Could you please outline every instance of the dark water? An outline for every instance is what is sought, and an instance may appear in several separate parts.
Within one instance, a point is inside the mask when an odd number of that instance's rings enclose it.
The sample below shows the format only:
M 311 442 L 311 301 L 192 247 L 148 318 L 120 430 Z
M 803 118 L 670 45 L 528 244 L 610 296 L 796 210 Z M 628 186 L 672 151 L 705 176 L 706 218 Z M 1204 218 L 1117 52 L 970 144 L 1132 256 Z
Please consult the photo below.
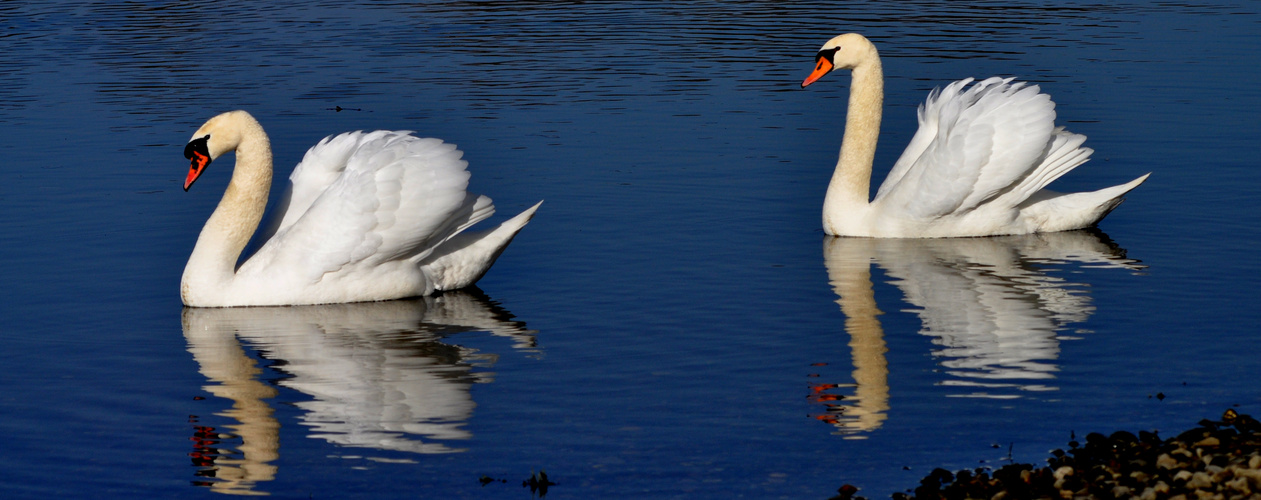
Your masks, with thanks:
M 528 498 L 520 482 L 541 469 L 555 482 L 546 498 L 826 498 L 848 482 L 873 499 L 912 487 L 931 469 L 1002 465 L 1009 458 L 1037 463 L 1075 434 L 1123 429 L 1175 432 L 1231 407 L 1261 414 L 1258 290 L 1259 75 L 1261 18 L 1254 3 L 656 2 L 315 2 L 285 7 L 228 2 L 11 2 L 0 5 L 0 207 L 0 464 L 4 497 L 213 497 L 220 492 L 283 497 Z M 218 311 L 183 310 L 176 290 L 185 259 L 227 181 L 227 168 L 213 170 L 189 193 L 182 192 L 183 144 L 207 117 L 237 107 L 250 110 L 268 128 L 281 176 L 322 136 L 354 129 L 410 129 L 461 145 L 473 174 L 472 189 L 495 198 L 502 218 L 545 198 L 545 205 L 474 292 L 381 304 Z M 834 75 L 804 91 L 798 88 L 822 42 L 846 30 L 867 33 L 885 56 L 886 106 L 876 177 L 880 178 L 914 131 L 914 109 L 931 88 L 968 76 L 1013 75 L 1039 83 L 1057 100 L 1060 123 L 1088 136 L 1096 158 L 1056 183 L 1060 191 L 1095 189 L 1154 173 L 1096 232 L 952 241 L 896 242 L 825 238 L 818 207 L 838 149 L 848 78 Z

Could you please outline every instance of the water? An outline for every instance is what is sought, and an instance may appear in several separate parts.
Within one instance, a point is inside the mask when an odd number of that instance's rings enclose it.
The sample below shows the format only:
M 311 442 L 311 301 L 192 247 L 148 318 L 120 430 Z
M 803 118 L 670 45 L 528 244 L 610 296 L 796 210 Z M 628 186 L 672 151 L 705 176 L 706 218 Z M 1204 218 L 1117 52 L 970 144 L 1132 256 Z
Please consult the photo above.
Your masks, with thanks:
M 0 152 L 6 160 L 0 191 L 0 344 L 0 464 L 4 497 L 218 497 L 218 493 L 306 497 L 527 498 L 521 482 L 540 469 L 556 482 L 546 498 L 826 498 L 848 482 L 873 499 L 912 487 L 934 466 L 952 469 L 1040 461 L 1075 434 L 1123 429 L 1175 432 L 1231 407 L 1261 414 L 1257 336 L 1258 168 L 1258 11 L 1252 3 L 951 3 L 695 2 L 489 3 L 319 2 L 272 8 L 245 2 L 9 3 L 0 8 Z M 357 129 L 410 129 L 459 144 L 470 163 L 473 190 L 494 197 L 502 219 L 544 198 L 546 204 L 474 292 L 392 303 L 216 312 L 182 309 L 176 290 L 185 258 L 227 180 L 227 169 L 213 167 L 191 192 L 183 193 L 183 144 L 205 118 L 237 107 L 250 110 L 268 129 L 282 177 L 307 148 L 328 134 Z M 875 177 L 882 178 L 914 130 L 914 109 L 931 88 L 965 76 L 1015 75 L 1042 85 L 1058 102 L 1059 122 L 1088 137 L 1096 159 L 1056 183 L 1062 191 L 1095 189 L 1154 173 L 1096 232 L 958 241 L 882 242 L 827 239 L 819 228 L 819 208 L 839 143 L 848 79 L 836 74 L 804 91 L 798 88 L 822 42 L 843 31 L 862 31 L 877 43 L 885 60 L 886 108 Z

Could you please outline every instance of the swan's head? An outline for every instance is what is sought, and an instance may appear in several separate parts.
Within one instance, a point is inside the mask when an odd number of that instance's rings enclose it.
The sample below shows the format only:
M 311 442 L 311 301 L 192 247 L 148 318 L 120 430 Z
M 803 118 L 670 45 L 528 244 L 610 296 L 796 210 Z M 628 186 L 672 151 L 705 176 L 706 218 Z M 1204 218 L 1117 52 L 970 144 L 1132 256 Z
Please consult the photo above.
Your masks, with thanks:
M 863 36 L 855 33 L 847 33 L 833 38 L 823 45 L 816 56 L 816 65 L 814 70 L 802 83 L 803 88 L 813 83 L 835 69 L 854 69 L 873 61 L 879 61 L 875 46 Z
M 237 148 L 240 144 L 243 131 L 249 128 L 261 128 L 253 117 L 245 111 L 231 111 L 211 118 L 195 132 L 185 148 L 184 157 L 190 160 L 190 169 L 184 184 L 185 192 L 197 180 L 212 161 L 222 155 Z

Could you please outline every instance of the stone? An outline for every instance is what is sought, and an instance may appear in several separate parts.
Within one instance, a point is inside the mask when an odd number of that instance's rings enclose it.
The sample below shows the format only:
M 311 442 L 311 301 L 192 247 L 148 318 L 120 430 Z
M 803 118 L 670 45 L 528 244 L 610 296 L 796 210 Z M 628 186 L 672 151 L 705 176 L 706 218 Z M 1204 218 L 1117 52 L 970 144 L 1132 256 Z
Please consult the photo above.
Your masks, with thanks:
M 1213 436 L 1209 436 L 1193 444 L 1193 446 L 1198 447 L 1215 447 L 1220 446 L 1221 442 L 1218 438 Z
M 1196 472 L 1191 475 L 1191 479 L 1187 481 L 1186 487 L 1193 489 L 1206 489 L 1212 487 L 1213 483 L 1210 475 L 1202 471 L 1200 472 Z

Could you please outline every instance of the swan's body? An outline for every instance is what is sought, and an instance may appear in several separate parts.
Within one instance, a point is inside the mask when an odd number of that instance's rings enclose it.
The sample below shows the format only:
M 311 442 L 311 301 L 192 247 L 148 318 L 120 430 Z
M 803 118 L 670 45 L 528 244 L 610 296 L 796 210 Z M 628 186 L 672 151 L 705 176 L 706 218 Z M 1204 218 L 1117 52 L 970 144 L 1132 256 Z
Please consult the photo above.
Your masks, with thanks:
M 538 204 L 490 231 L 475 233 L 461 232 L 494 212 L 490 198 L 466 192 L 469 175 L 460 150 L 437 139 L 419 139 L 404 131 L 351 132 L 328 138 L 310 149 L 290 177 L 292 188 L 258 239 L 259 249 L 238 265 L 241 253 L 261 222 L 271 184 L 272 162 L 269 140 L 258 122 L 245 111 L 233 111 L 211 118 L 194 135 L 185 152 L 193 161 L 185 186 L 186 191 L 212 159 L 235 149 L 237 164 L 222 200 L 203 228 L 181 278 L 181 297 L 185 305 L 199 307 L 318 304 L 385 300 L 424 295 L 468 286 L 480 279 L 519 230 L 532 218 Z
M 972 79 L 960 80 L 932 93 L 919 109 L 919 128 L 873 199 L 868 200 L 872 168 L 881 119 L 883 95 L 882 67 L 876 48 L 863 36 L 850 33 L 833 38 L 820 49 L 815 70 L 802 84 L 804 88 L 835 68 L 852 69 L 852 84 L 840 158 L 827 190 L 823 210 L 823 228 L 829 235 L 881 237 L 957 237 L 1036 233 L 1078 229 L 1094 225 L 1122 202 L 1122 196 L 1143 182 L 1149 174 L 1124 184 L 1092 192 L 1062 194 L 1043 189 L 1047 184 L 1088 160 L 1092 150 L 1081 146 L 1086 137 L 1055 127 L 1054 102 L 1036 86 L 996 77 L 972 84 Z

